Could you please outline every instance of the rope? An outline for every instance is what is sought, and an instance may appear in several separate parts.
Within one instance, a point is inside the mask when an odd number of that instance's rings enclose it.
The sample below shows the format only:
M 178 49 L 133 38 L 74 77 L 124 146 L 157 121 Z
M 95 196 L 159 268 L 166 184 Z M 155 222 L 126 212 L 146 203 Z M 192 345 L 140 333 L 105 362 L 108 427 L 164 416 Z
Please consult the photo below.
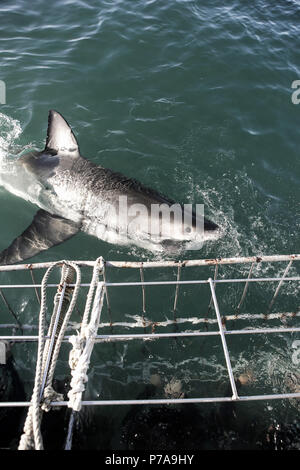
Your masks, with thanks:
M 85 384 L 88 380 L 87 372 L 93 347 L 99 324 L 101 311 L 103 303 L 105 289 L 102 282 L 99 286 L 99 275 L 103 265 L 103 260 L 101 256 L 95 262 L 92 279 L 87 299 L 80 332 L 70 337 L 69 340 L 73 347 L 69 356 L 69 363 L 71 371 L 72 379 L 70 384 L 71 388 L 68 394 L 69 402 L 68 407 L 78 412 L 81 408 L 82 395 L 85 389 Z M 97 284 L 98 286 L 94 302 L 94 307 L 91 314 L 90 313 L 95 291 Z
M 41 425 L 42 409 L 46 411 L 50 410 L 50 404 L 53 399 L 61 399 L 61 395 L 57 394 L 52 387 L 52 382 L 58 356 L 63 337 L 67 326 L 68 321 L 75 306 L 77 299 L 81 281 L 81 273 L 79 267 L 75 263 L 67 261 L 61 261 L 55 263 L 48 268 L 43 278 L 41 286 L 41 305 L 39 317 L 39 330 L 38 349 L 34 387 L 30 405 L 19 445 L 19 450 L 28 450 L 30 449 L 43 450 L 43 442 L 41 432 Z M 59 327 L 59 333 L 55 341 L 55 346 L 52 354 L 45 388 L 41 394 L 42 384 L 42 377 L 45 372 L 49 350 L 49 340 L 45 346 L 45 328 L 47 308 L 47 286 L 49 277 L 56 266 L 63 264 L 61 283 L 58 292 L 55 297 L 53 313 L 49 329 L 49 332 L 53 332 L 55 318 L 60 300 L 62 285 L 64 285 L 64 290 L 71 274 L 69 270 L 75 270 L 77 277 L 72 299 L 70 303 L 62 323 Z M 67 292 L 67 296 L 62 299 L 62 304 L 67 304 L 70 300 L 70 292 Z
M 80 328 L 84 329 L 87 325 L 90 312 L 93 299 L 94 295 L 94 292 L 98 282 L 100 272 L 102 271 L 104 263 L 102 257 L 98 257 L 100 258 L 97 258 L 94 265 L 93 274 L 89 291 L 86 304 L 82 322 L 82 327 Z

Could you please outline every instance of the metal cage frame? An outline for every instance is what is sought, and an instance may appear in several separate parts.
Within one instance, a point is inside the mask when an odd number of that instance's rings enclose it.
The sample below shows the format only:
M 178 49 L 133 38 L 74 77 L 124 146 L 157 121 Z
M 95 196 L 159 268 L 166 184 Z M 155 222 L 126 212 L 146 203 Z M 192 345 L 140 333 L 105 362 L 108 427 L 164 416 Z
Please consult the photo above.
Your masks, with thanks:
M 300 276 L 287 276 L 289 270 L 294 262 L 300 261 L 300 254 L 290 255 L 260 256 L 251 257 L 207 259 L 178 261 L 128 262 L 122 261 L 102 261 L 102 272 L 103 280 L 98 282 L 93 308 L 97 310 L 101 323 L 101 313 L 103 302 L 99 302 L 100 296 L 105 296 L 109 307 L 109 300 L 107 288 L 116 288 L 122 286 L 141 286 L 143 298 L 143 312 L 145 312 L 145 290 L 147 286 L 160 285 L 175 285 L 174 312 L 176 309 L 179 292 L 179 286 L 194 284 L 205 284 L 209 285 L 211 295 L 209 309 L 213 306 L 216 316 L 214 322 L 218 325 L 218 329 L 214 331 L 176 332 L 171 333 L 115 334 L 104 335 L 96 334 L 94 342 L 141 339 L 150 339 L 177 337 L 220 336 L 229 379 L 232 395 L 223 397 L 183 398 L 148 399 L 128 400 L 82 400 L 81 405 L 87 406 L 174 404 L 232 402 L 300 398 L 300 392 L 242 396 L 238 394 L 232 370 L 230 355 L 225 336 L 230 335 L 266 334 L 277 333 L 300 332 L 300 327 L 249 328 L 245 329 L 227 330 L 222 318 L 217 299 L 216 286 L 220 283 L 245 283 L 241 298 L 235 312 L 231 319 L 244 317 L 238 315 L 246 295 L 249 284 L 253 282 L 278 282 L 276 289 L 265 314 L 261 314 L 260 318 L 277 318 L 281 316 L 300 317 L 300 312 L 288 312 L 271 314 L 270 312 L 284 282 L 289 281 L 300 281 Z M 38 299 L 37 289 L 42 286 L 34 281 L 33 270 L 49 268 L 54 263 L 37 263 L 8 266 L 0 266 L 0 272 L 5 272 L 25 270 L 30 270 L 33 283 L 16 285 L 4 284 L 0 285 L 0 293 L 3 289 L 20 288 L 34 288 Z M 105 272 L 107 267 L 139 269 L 141 280 L 137 282 L 106 282 Z M 287 265 L 281 277 L 268 277 L 252 278 L 253 267 L 258 263 L 270 263 L 287 261 Z M 247 278 L 235 279 L 217 279 L 218 267 L 222 265 L 251 264 Z M 180 279 L 182 267 L 194 267 L 197 266 L 215 266 L 215 273 L 214 278 L 189 280 L 185 281 Z M 177 267 L 177 279 L 170 281 L 144 281 L 144 269 L 151 268 L 164 268 L 167 267 Z M 39 336 L 33 335 L 1 335 L 0 341 L 37 341 Z M 29 407 L 31 402 L 0 402 L 0 407 Z M 95 261 L 74 261 L 79 266 L 85 266 L 94 267 Z M 67 406 L 69 401 L 53 401 L 51 406 Z M 48 284 L 48 287 L 57 287 L 57 284 Z M 68 342 L 69 336 L 65 336 L 63 340 Z M 10 307 L 3 295 L 4 302 Z M 91 284 L 80 284 L 86 287 Z M 65 264 L 62 260 L 61 265 Z

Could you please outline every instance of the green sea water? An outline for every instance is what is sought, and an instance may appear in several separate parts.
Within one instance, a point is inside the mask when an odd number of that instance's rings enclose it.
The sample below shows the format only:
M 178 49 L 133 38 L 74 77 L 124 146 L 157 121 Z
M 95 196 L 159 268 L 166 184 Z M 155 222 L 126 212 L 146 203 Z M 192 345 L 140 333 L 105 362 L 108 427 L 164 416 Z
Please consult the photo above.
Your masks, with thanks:
M 222 227 L 222 238 L 206 243 L 200 251 L 186 251 L 184 259 L 284 254 L 299 253 L 300 105 L 292 102 L 293 82 L 300 79 L 300 3 L 296 0 L 269 2 L 265 0 L 243 1 L 150 0 L 4 1 L 0 2 L 0 78 L 6 85 L 5 103 L 0 105 L 0 165 L 9 165 L 26 149 L 42 149 L 45 143 L 48 109 L 57 109 L 71 124 L 83 155 L 93 162 L 127 175 L 183 203 L 204 204 L 205 215 Z M 85 398 L 98 399 L 136 398 L 154 374 L 160 374 L 163 384 L 174 378 L 181 380 L 188 396 L 224 396 L 228 379 L 220 340 L 217 336 L 204 339 L 164 340 L 142 344 L 138 342 L 96 345 Z M 296 368 L 291 359 L 297 334 L 228 338 L 235 376 L 250 369 L 257 379 L 246 389 L 245 394 L 275 393 L 287 387 L 286 375 Z M 64 259 L 92 260 L 102 255 L 106 260 L 151 260 L 159 257 L 141 248 L 113 245 L 81 233 L 68 241 L 34 257 L 31 263 Z M 29 225 L 37 208 L 0 188 L 0 251 Z M 258 405 L 239 403 L 240 428 L 247 429 L 258 412 L 266 427 L 277 418 L 287 422 L 299 413 L 297 404 L 284 401 L 263 402 Z M 128 409 L 113 407 L 90 412 L 98 428 L 108 428 L 105 439 L 101 433 L 93 435 L 86 445 L 90 448 L 120 448 L 120 424 Z M 135 321 L 142 316 L 142 297 L 140 289 L 109 289 L 112 321 Z M 214 316 L 213 310 L 208 312 L 209 290 L 206 286 L 181 288 L 177 314 L 179 318 Z M 146 292 L 146 318 L 150 321 L 173 320 L 174 288 L 153 287 Z M 33 295 L 22 289 L 21 293 L 10 292 L 6 295 L 23 324 L 37 324 L 38 305 Z M 15 345 L 16 361 L 30 397 L 34 368 L 33 346 Z M 258 313 L 265 312 L 277 284 L 253 288 L 243 307 L 243 312 Z M 219 287 L 218 296 L 222 314 L 233 314 L 243 288 Z M 275 312 L 299 310 L 295 284 L 289 282 L 273 308 Z M 159 280 L 176 279 L 177 270 L 152 271 L 145 278 Z M 122 273 L 108 270 L 108 279 L 139 280 L 139 272 Z M 183 279 L 213 276 L 215 271 L 208 269 L 182 272 Z M 258 266 L 257 274 L 282 274 L 287 263 L 279 263 L 273 268 Z M 220 269 L 220 276 L 247 276 L 247 267 Z M 221 448 L 229 444 L 208 434 L 205 439 L 208 447 Z M 25 282 L 21 274 L 2 275 L 1 283 Z M 12 320 L 3 303 L 1 307 L 2 324 Z M 248 448 L 260 447 L 252 439 L 249 431 Z M 200 326 L 187 323 L 181 328 L 196 329 Z M 64 376 L 64 362 L 62 358 L 58 373 Z M 203 441 L 195 432 L 195 446 Z M 104 320 L 109 322 L 109 312 L 105 309 Z M 296 274 L 300 271 L 295 265 L 290 273 Z M 120 332 L 132 331 L 127 327 L 120 327 Z M 207 414 L 208 404 L 200 409 Z

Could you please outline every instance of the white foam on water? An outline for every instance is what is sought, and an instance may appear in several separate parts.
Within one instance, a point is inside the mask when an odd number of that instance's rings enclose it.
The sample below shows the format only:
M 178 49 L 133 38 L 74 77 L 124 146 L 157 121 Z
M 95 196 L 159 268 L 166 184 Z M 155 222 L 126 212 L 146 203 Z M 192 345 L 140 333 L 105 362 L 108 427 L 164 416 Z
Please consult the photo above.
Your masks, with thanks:
M 10 156 L 16 153 L 16 150 L 20 150 L 14 144 L 17 139 L 18 139 L 22 132 L 22 128 L 19 121 L 8 116 L 0 112 L 0 172 L 13 172 L 14 159 Z

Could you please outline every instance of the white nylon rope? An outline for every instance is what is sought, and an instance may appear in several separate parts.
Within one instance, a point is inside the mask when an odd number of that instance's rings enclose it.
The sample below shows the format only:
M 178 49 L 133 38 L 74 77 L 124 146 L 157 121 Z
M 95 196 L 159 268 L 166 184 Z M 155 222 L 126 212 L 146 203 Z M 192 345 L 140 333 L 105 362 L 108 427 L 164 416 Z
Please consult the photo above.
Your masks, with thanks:
M 71 384 L 71 389 L 68 394 L 69 402 L 67 406 L 75 411 L 80 411 L 81 407 L 82 394 L 85 389 L 85 384 L 88 380 L 87 372 L 99 324 L 101 311 L 104 297 L 104 291 L 103 282 L 99 284 L 99 275 L 103 265 L 103 260 L 101 256 L 95 262 L 92 279 L 87 299 L 80 332 L 70 337 L 69 341 L 73 346 L 69 356 L 69 362 L 72 377 Z M 91 315 L 90 312 L 95 291 L 97 284 L 98 286 Z M 90 315 L 90 321 L 88 321 Z
M 50 401 L 63 398 L 52 388 L 52 381 L 61 344 L 64 336 L 68 321 L 75 306 L 81 282 L 81 273 L 79 268 L 76 263 L 65 261 L 59 261 L 50 266 L 44 275 L 41 286 L 41 305 L 39 317 L 39 329 L 38 350 L 34 388 L 30 405 L 18 449 L 23 450 L 35 449 L 38 450 L 43 450 L 43 441 L 41 433 L 41 408 L 46 411 L 50 410 Z M 51 360 L 46 386 L 41 398 L 40 393 L 42 382 L 43 371 L 48 350 L 48 344 L 45 349 L 45 323 L 47 308 L 46 304 L 48 279 L 54 268 L 58 265 L 73 268 L 77 275 L 75 287 L 69 307 L 65 315 L 55 346 Z M 55 303 L 53 314 L 57 309 L 57 305 L 60 297 L 56 295 L 54 305 Z M 67 273 L 65 270 L 65 282 L 66 284 Z M 53 325 L 53 321 L 51 319 L 50 330 Z M 45 400 L 41 407 L 40 405 L 43 400 Z

